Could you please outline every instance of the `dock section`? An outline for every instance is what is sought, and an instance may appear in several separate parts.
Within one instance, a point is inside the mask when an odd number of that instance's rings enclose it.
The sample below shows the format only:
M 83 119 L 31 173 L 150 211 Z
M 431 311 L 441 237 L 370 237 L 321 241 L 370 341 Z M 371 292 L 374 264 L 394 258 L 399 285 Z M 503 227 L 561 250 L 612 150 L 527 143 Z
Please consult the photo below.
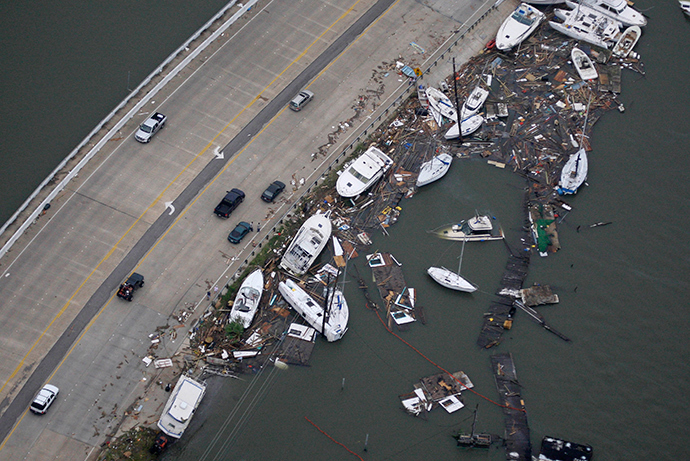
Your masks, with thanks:
M 500 402 L 503 406 L 505 427 L 505 437 L 506 459 L 512 461 L 532 461 L 532 450 L 526 410 L 521 394 L 521 386 L 517 378 L 516 371 L 511 353 L 502 353 L 491 356 L 492 371 L 494 375 L 497 388 L 500 398 Z

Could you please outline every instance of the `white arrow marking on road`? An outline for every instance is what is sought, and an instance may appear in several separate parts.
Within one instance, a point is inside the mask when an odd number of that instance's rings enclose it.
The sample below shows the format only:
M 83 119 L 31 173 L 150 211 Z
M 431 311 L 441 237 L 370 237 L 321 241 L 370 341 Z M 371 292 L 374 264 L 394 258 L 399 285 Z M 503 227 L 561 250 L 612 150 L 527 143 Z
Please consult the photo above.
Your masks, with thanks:
M 224 155 L 222 151 L 219 151 L 219 148 L 216 148 L 216 150 L 214 154 L 215 155 L 215 159 L 223 159 L 224 157 Z
M 169 208 L 170 208 L 169 216 L 170 215 L 172 215 L 175 211 L 175 207 L 173 206 L 173 202 L 165 202 L 166 209 Z

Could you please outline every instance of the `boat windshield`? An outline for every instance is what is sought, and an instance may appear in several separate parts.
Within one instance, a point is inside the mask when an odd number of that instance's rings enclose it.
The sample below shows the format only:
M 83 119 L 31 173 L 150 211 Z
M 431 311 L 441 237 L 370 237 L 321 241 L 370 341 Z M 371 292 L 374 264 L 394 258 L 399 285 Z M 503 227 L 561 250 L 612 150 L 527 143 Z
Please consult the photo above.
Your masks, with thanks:
M 529 16 L 529 13 L 524 10 L 520 9 L 518 9 L 513 13 L 512 18 L 516 21 L 527 26 L 531 26 L 534 21 L 535 20 L 533 16 Z
M 370 178 L 367 177 L 359 172 L 353 167 L 349 168 L 349 173 L 353 176 L 360 181 L 364 183 L 368 182 Z

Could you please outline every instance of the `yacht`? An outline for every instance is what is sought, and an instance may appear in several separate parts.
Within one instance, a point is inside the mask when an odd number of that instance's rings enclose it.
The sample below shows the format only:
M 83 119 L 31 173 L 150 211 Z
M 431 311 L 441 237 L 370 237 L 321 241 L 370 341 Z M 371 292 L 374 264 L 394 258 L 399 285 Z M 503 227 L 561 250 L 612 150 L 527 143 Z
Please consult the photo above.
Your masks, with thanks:
M 296 276 L 300 276 L 307 272 L 327 243 L 331 235 L 332 225 L 329 218 L 330 212 L 325 213 L 318 213 L 306 220 L 299 230 L 286 251 L 281 260 L 280 267 L 285 270 Z
M 191 420 L 205 393 L 206 387 L 206 383 L 195 380 L 188 376 L 182 375 L 179 379 L 170 397 L 166 403 L 162 414 L 157 424 L 158 428 L 167 435 L 176 439 L 181 437 L 189 425 Z
M 336 190 L 340 196 L 347 198 L 355 197 L 364 192 L 378 180 L 383 176 L 383 175 L 393 163 L 392 159 L 374 146 L 372 146 L 347 167 L 339 176 L 336 183 Z
M 570 0 L 566 0 L 566 5 L 570 8 L 575 9 L 579 6 L 584 5 L 593 9 L 599 13 L 618 21 L 625 26 L 637 26 L 644 27 L 647 23 L 647 19 L 639 12 L 627 4 L 626 0 L 583 0 L 579 3 Z
M 499 29 L 496 38 L 496 48 L 503 51 L 507 51 L 516 46 L 526 39 L 531 34 L 532 34 L 543 20 L 545 16 L 541 11 L 522 2 L 514 11 L 502 24 Z

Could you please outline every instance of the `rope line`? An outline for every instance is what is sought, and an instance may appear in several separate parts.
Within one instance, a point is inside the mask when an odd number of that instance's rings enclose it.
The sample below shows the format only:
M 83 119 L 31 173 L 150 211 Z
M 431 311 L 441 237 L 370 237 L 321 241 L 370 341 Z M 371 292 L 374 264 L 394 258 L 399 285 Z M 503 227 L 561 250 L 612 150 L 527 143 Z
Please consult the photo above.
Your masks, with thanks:
M 457 378 L 451 373 L 425 355 L 415 347 L 391 330 L 386 324 L 381 317 L 378 310 L 376 310 L 377 317 L 387 331 L 413 350 L 426 360 L 442 371 L 446 373 L 459 383 L 464 390 L 468 390 L 476 395 L 497 406 L 508 409 L 524 412 L 526 412 L 526 410 L 513 407 L 496 402 L 472 389 L 467 387 Z
M 337 441 L 308 418 L 305 416 L 303 417 L 319 431 L 326 436 L 331 440 L 344 448 L 350 453 L 358 458 L 362 461 L 364 461 L 362 457 L 348 448 L 343 444 Z

